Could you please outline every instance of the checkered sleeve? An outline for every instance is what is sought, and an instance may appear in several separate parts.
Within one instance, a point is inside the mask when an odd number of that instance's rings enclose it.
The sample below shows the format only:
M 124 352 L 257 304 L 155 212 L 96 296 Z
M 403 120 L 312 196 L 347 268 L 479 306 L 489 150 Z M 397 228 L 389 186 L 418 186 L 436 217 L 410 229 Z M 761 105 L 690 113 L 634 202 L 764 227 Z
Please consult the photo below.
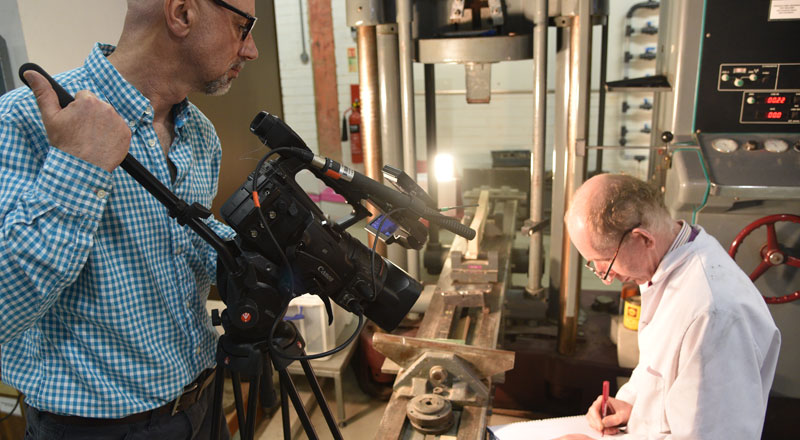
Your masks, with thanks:
M 5 113 L 0 119 L 0 273 L 4 277 L 0 288 L 0 316 L 6 317 L 0 322 L 0 344 L 5 343 L 36 323 L 53 304 L 63 289 L 74 282 L 86 261 L 106 203 L 106 196 L 111 190 L 111 174 L 97 167 L 47 145 L 44 133 L 36 133 L 37 127 L 11 118 Z

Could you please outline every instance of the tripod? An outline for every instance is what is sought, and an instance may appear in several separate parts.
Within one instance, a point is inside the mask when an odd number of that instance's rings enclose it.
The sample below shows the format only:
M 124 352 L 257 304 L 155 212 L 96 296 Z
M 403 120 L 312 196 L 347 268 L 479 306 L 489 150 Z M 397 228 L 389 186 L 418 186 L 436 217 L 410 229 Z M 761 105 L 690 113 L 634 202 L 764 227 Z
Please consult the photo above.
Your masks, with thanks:
M 318 437 L 300 398 L 291 377 L 286 369 L 294 360 L 277 356 L 269 356 L 269 344 L 274 342 L 284 353 L 293 356 L 304 356 L 304 341 L 292 322 L 280 321 L 272 341 L 267 339 L 254 342 L 236 341 L 237 338 L 226 333 L 219 338 L 217 353 L 217 366 L 212 414 L 212 439 L 219 440 L 225 370 L 230 369 L 241 440 L 253 440 L 258 397 L 262 378 L 266 389 L 272 391 L 272 366 L 279 372 L 281 399 L 281 408 L 284 439 L 291 440 L 291 427 L 289 416 L 288 399 L 290 399 L 308 438 L 314 440 Z M 300 360 L 306 378 L 316 399 L 334 439 L 339 440 L 343 439 L 308 359 Z M 241 389 L 241 375 L 250 378 L 250 393 L 248 397 L 247 413 L 245 414 Z

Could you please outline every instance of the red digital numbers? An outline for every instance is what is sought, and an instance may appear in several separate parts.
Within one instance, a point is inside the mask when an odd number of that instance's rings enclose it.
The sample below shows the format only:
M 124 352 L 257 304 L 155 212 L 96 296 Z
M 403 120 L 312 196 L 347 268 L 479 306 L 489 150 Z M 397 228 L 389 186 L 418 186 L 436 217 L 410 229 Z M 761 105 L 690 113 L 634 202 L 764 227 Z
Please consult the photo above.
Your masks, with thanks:
M 766 98 L 766 103 L 769 104 L 783 104 L 787 101 L 785 96 L 770 96 Z
M 780 111 L 770 111 L 768 112 L 767 113 L 767 119 L 780 119 L 782 116 L 782 112 Z

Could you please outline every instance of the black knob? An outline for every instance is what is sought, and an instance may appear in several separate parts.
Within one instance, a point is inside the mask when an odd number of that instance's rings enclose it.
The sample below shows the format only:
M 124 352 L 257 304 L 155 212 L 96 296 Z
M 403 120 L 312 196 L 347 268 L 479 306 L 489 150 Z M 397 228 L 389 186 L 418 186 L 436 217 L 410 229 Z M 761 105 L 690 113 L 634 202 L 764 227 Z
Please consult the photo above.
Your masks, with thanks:
M 664 131 L 661 135 L 661 140 L 666 143 L 670 143 L 674 138 L 673 134 L 672 133 L 668 131 Z

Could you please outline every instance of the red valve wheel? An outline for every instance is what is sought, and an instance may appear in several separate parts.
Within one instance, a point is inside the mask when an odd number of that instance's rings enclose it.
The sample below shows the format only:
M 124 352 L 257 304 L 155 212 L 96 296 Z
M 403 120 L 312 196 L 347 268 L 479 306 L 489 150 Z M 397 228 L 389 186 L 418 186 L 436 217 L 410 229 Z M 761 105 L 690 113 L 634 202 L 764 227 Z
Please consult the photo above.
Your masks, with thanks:
M 788 255 L 779 246 L 775 229 L 775 223 L 780 222 L 791 222 L 800 224 L 800 216 L 785 214 L 776 214 L 763 217 L 749 224 L 736 236 L 729 249 L 729 255 L 734 258 L 739 246 L 748 235 L 756 229 L 762 226 L 766 226 L 767 230 L 767 241 L 762 247 L 760 252 L 762 261 L 749 275 L 752 282 L 758 278 L 771 267 L 786 264 L 800 269 L 800 258 Z M 772 304 L 778 304 L 787 303 L 795 300 L 800 299 L 800 289 L 794 292 L 780 297 L 764 297 L 766 302 Z

